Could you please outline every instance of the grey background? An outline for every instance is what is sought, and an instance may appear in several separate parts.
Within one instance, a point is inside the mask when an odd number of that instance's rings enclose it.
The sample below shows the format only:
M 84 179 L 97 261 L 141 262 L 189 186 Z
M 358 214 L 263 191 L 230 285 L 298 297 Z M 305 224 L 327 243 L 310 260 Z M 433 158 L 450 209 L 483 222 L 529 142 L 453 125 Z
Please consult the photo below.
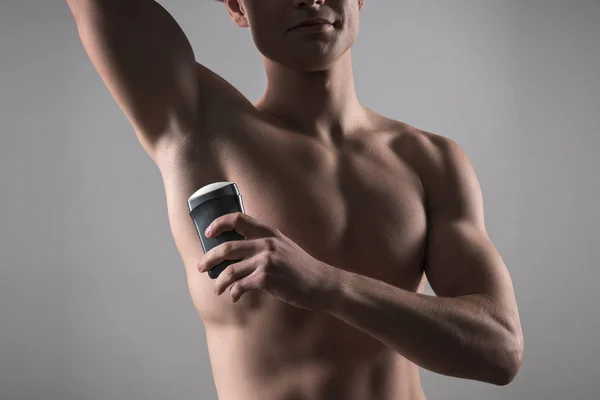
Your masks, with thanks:
M 22 0 L 0 4 L 0 398 L 83 400 L 128 399 L 216 399 L 202 323 L 189 297 L 184 269 L 169 232 L 164 193 L 159 171 L 141 148 L 130 125 L 98 77 L 81 46 L 65 2 Z M 422 380 L 428 399 L 596 399 L 600 390 L 598 331 L 600 320 L 598 310 L 600 195 L 598 184 L 600 141 L 600 1 L 505 0 L 367 1 L 361 16 L 361 32 L 353 50 L 358 97 L 364 104 L 388 116 L 449 137 L 463 146 L 475 167 L 484 193 L 487 226 L 513 277 L 525 336 L 525 355 L 520 373 L 509 386 L 501 387 L 438 375 L 422 370 Z M 196 0 L 163 1 L 188 34 L 200 62 L 222 75 L 254 102 L 261 94 L 266 82 L 262 63 L 248 30 L 235 28 L 222 5 Z

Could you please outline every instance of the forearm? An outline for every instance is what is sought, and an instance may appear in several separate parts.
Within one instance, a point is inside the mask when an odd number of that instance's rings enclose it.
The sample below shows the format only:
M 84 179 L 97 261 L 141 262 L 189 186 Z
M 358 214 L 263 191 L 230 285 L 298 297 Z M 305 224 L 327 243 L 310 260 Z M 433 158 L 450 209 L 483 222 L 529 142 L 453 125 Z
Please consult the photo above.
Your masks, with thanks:
M 513 378 L 518 368 L 518 342 L 508 328 L 496 318 L 492 307 L 476 296 L 466 296 L 454 298 L 445 298 L 413 293 L 374 279 L 338 269 L 340 275 L 333 305 L 327 312 L 378 339 L 417 365 L 440 374 L 502 385 L 509 383 Z

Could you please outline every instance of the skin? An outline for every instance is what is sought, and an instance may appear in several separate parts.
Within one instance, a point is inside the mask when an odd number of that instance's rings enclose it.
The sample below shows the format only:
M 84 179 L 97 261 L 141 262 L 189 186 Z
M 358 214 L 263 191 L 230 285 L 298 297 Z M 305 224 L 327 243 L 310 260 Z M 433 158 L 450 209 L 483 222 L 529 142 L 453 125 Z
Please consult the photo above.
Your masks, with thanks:
M 365 2 L 356 0 L 306 1 L 226 0 L 224 6 L 236 26 L 250 29 L 257 48 L 263 56 L 268 83 L 264 94 L 254 104 L 211 70 L 197 63 L 189 42 L 168 12 L 150 0 L 68 0 L 83 46 L 106 85 L 131 122 L 140 143 L 159 168 L 164 184 L 171 232 L 185 268 L 191 298 L 204 323 L 213 375 L 220 400 L 301 398 L 322 399 L 424 399 L 417 366 L 442 374 L 501 385 L 511 383 L 520 367 L 523 350 L 522 332 L 510 274 L 485 229 L 481 190 L 473 168 L 461 147 L 450 139 L 383 116 L 359 104 L 354 88 L 351 48 L 359 32 L 359 16 Z M 213 236 L 235 228 L 246 240 L 226 243 L 204 254 L 187 209 L 187 198 L 200 187 L 216 181 L 235 181 L 242 194 L 246 212 L 225 215 L 212 222 Z M 318 15 L 334 22 L 332 30 L 317 34 L 288 30 L 302 19 Z M 212 281 L 205 272 L 225 259 L 241 259 Z M 437 296 L 422 294 L 426 278 Z

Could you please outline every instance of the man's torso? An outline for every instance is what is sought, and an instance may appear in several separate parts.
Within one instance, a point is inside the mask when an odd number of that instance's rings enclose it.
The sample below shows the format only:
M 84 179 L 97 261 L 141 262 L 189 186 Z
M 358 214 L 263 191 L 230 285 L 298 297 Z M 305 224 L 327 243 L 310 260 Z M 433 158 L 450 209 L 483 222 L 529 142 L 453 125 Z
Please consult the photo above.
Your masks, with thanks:
M 228 181 L 236 183 L 241 193 L 246 213 L 278 229 L 314 257 L 330 265 L 380 280 L 413 292 L 422 292 L 424 287 L 423 270 L 426 230 L 426 219 L 423 188 L 414 164 L 412 149 L 420 133 L 413 128 L 372 113 L 367 129 L 344 139 L 340 145 L 326 145 L 312 138 L 281 127 L 273 118 L 256 112 L 229 120 L 205 133 L 201 143 L 191 135 L 171 146 L 156 159 L 164 181 L 171 231 L 185 266 L 190 294 L 205 325 L 212 370 L 220 400 L 320 399 L 403 400 L 424 400 L 416 366 L 374 338 L 328 314 L 301 309 L 286 304 L 263 292 L 248 292 L 234 305 L 227 290 L 218 298 L 214 292 L 214 280 L 196 270 L 196 266 L 203 251 L 187 207 L 187 198 L 199 188 L 213 182 Z

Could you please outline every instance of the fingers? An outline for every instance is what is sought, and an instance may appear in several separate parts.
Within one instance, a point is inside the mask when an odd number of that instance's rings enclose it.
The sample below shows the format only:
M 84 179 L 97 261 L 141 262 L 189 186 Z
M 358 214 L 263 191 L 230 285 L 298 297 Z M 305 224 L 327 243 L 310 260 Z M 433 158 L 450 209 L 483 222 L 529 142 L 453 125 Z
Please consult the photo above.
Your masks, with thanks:
M 259 243 L 255 241 L 230 241 L 222 243 L 204 254 L 197 266 L 199 272 L 203 273 L 224 261 L 241 259 L 249 257 L 259 251 Z
M 259 266 L 258 260 L 260 259 L 260 254 L 255 256 L 230 265 L 220 274 L 215 283 L 215 293 L 219 296 L 231 285 L 242 278 L 252 274 Z
M 266 274 L 263 269 L 257 268 L 254 272 L 239 280 L 234 283 L 231 288 L 230 293 L 230 297 L 235 304 L 241 297 L 244 293 L 251 291 L 263 290 L 265 287 Z
M 210 224 L 205 233 L 205 237 L 217 237 L 222 233 L 228 231 L 235 231 L 243 236 L 247 239 L 252 239 L 266 236 L 270 236 L 273 234 L 273 230 L 259 221 L 255 218 L 247 214 L 241 212 L 237 212 L 224 215 L 217 218 Z

